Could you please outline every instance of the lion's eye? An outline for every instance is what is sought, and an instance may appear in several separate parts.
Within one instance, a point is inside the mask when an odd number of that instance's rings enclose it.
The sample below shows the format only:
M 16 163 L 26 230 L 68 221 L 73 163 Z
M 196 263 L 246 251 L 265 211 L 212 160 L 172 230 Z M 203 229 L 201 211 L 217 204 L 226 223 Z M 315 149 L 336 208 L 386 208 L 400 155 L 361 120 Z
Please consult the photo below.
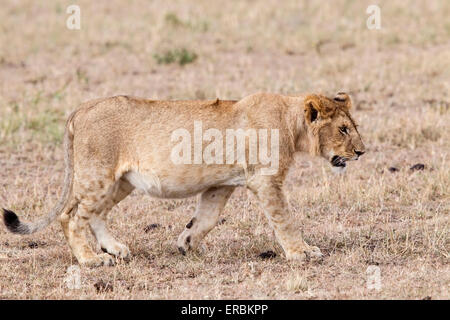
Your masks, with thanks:
M 340 126 L 339 130 L 341 133 L 345 135 L 346 134 L 348 134 L 348 128 L 345 126 L 341 127 Z

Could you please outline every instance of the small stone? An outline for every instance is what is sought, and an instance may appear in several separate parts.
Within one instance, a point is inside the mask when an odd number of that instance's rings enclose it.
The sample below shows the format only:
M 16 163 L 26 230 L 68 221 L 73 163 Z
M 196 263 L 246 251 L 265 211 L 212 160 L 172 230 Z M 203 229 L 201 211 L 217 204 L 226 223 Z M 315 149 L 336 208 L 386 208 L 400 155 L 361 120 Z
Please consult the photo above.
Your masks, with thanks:
M 276 257 L 276 253 L 270 250 L 265 252 L 264 252 L 258 255 L 262 259 L 271 259 Z
M 395 167 L 390 167 L 388 168 L 389 172 L 391 172 L 392 173 L 400 171 L 399 170 L 399 169 Z
M 112 291 L 113 290 L 113 286 L 108 282 L 104 282 L 103 280 L 99 280 L 94 284 L 95 290 L 96 288 L 97 293 L 104 292 Z
M 418 163 L 414 165 L 409 169 L 412 171 L 420 171 L 425 169 L 425 165 L 421 163 Z
M 144 232 L 147 233 L 150 231 L 160 227 L 160 224 L 154 223 L 155 224 L 151 224 L 147 226 L 144 228 Z
M 34 241 L 32 241 L 28 243 L 28 247 L 32 249 L 34 249 L 38 247 L 38 243 Z

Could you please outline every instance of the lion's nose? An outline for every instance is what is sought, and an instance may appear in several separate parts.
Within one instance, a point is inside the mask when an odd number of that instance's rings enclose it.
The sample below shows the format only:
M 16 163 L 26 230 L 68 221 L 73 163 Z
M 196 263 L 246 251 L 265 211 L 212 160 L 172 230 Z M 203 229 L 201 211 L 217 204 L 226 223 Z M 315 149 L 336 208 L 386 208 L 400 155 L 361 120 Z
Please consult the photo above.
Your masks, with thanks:
M 364 154 L 366 152 L 364 151 L 360 151 L 354 150 L 355 153 L 358 157 Z

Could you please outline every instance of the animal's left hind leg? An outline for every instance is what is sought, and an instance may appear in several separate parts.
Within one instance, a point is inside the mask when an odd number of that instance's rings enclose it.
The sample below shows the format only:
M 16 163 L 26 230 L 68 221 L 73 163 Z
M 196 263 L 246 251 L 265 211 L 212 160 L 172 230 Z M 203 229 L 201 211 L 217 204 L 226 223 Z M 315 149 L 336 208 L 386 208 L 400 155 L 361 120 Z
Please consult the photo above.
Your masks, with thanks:
M 89 223 L 92 230 L 103 251 L 104 251 L 117 257 L 124 258 L 128 258 L 130 253 L 128 247 L 115 239 L 110 233 L 107 227 L 106 218 L 107 220 L 107 215 L 114 205 L 118 203 L 131 193 L 134 188 L 129 182 L 121 178 L 116 184 L 102 211 L 91 216 Z
M 212 228 L 217 224 L 219 216 L 235 188 L 236 187 L 213 187 L 202 193 L 199 202 L 197 206 L 195 215 L 186 226 L 183 232 L 179 237 L 177 243 L 178 248 L 181 253 L 184 254 L 190 249 L 196 248 L 199 243 Z

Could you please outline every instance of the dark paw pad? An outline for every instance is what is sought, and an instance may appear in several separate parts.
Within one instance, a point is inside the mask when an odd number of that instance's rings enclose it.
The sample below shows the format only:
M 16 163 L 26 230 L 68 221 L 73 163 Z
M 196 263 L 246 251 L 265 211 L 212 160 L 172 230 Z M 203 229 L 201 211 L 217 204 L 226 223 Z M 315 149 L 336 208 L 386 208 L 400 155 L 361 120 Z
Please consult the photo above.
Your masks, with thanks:
M 190 222 L 186 225 L 186 228 L 189 229 L 192 227 L 194 222 L 195 222 L 195 218 L 192 218 Z

